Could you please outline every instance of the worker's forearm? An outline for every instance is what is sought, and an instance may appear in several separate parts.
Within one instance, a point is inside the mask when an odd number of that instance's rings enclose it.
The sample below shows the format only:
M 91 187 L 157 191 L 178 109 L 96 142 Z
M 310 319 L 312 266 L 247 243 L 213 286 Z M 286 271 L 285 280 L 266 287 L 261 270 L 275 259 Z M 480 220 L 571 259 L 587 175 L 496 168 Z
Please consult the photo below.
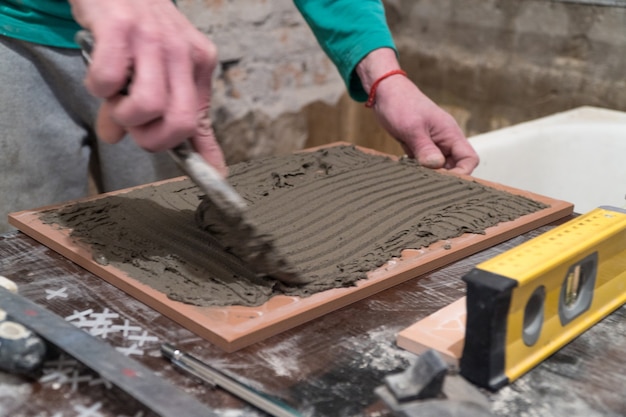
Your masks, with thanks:
M 311 28 L 321 46 L 336 66 L 352 98 L 359 101 L 365 101 L 368 93 L 362 89 L 354 71 L 356 66 L 368 53 L 379 48 L 388 48 L 393 49 L 395 45 L 385 19 L 384 8 L 381 0 L 293 0 L 296 5 Z
M 360 61 L 356 68 L 356 72 L 362 84 L 363 88 L 366 92 L 370 92 L 373 83 L 383 75 L 391 71 L 399 69 L 400 65 L 397 58 L 396 53 L 392 48 L 380 48 L 370 52 L 367 56 Z

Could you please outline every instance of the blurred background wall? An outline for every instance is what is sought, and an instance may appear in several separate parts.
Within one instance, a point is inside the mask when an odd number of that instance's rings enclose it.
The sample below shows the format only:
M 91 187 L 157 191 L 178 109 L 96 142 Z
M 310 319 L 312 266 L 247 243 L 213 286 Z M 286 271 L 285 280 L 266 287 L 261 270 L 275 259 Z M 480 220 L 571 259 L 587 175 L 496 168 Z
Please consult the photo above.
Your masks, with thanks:
M 590 105 L 626 111 L 626 1 L 614 0 L 579 1 L 527 0 L 384 0 L 388 21 L 400 52 L 401 64 L 424 92 L 453 115 L 468 136 L 584 105 Z M 370 110 L 348 99 L 343 84 L 331 62 L 324 55 L 291 0 L 178 0 L 179 7 L 201 30 L 209 35 L 219 49 L 219 65 L 216 71 L 212 111 L 215 129 L 230 163 L 266 155 L 283 153 L 336 141 L 346 141 L 401 155 L 401 149 L 376 123 Z

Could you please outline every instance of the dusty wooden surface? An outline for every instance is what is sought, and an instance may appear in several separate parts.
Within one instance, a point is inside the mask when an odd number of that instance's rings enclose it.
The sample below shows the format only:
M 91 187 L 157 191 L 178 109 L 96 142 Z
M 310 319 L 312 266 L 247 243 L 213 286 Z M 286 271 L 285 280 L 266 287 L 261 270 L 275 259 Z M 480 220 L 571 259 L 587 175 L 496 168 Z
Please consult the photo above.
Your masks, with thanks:
M 384 376 L 405 369 L 415 356 L 395 346 L 395 333 L 462 296 L 465 286 L 459 278 L 478 263 L 547 230 L 548 225 L 416 279 L 411 280 L 235 353 L 225 353 L 148 307 L 20 232 L 0 236 L 0 274 L 17 282 L 23 295 L 100 337 L 213 408 L 224 417 L 262 415 L 224 391 L 203 386 L 176 371 L 159 354 L 160 343 L 174 343 L 234 377 L 266 393 L 280 397 L 307 416 L 339 417 L 384 415 L 365 411 L 379 408 L 373 390 L 381 384 Z M 494 414 L 500 416 L 585 417 L 626 415 L 626 307 L 622 307 L 516 382 L 489 396 Z M 68 359 L 47 363 L 39 380 L 35 381 L 0 373 L 0 416 L 109 417 L 137 417 L 150 415 L 115 389 L 110 388 L 90 372 Z

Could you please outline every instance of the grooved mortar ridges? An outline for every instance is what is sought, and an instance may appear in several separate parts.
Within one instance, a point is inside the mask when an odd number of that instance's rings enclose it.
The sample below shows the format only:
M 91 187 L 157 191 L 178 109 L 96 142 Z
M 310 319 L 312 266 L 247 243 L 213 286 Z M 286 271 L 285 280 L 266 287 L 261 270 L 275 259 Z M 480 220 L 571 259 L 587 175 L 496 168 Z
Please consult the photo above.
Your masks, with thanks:
M 420 167 L 412 160 L 395 161 L 386 157 L 362 152 L 351 146 L 338 146 L 318 151 L 266 158 L 232 166 L 230 181 L 249 204 L 248 214 L 260 233 L 266 234 L 311 283 L 297 287 L 283 284 L 266 277 L 258 277 L 237 258 L 219 247 L 219 237 L 211 236 L 194 223 L 196 212 L 204 210 L 198 190 L 187 181 L 177 181 L 136 189 L 124 194 L 74 204 L 67 209 L 46 214 L 48 222 L 56 222 L 73 230 L 72 237 L 96 248 L 98 256 L 137 279 L 177 300 L 199 305 L 260 305 L 276 294 L 304 296 L 331 288 L 353 285 L 367 274 L 408 248 L 416 249 L 466 233 L 483 233 L 486 228 L 544 208 L 544 204 L 460 178 Z M 219 221 L 208 216 L 198 216 L 208 222 Z M 230 236 L 229 244 L 237 244 L 237 236 Z

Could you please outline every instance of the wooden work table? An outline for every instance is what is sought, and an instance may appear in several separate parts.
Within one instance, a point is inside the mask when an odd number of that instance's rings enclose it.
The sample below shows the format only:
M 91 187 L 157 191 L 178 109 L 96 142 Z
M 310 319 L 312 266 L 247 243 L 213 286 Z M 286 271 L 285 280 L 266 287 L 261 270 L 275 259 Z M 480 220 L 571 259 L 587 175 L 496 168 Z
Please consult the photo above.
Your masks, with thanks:
M 397 332 L 463 296 L 465 287 L 461 279 L 473 266 L 554 227 L 545 226 L 418 278 L 409 281 L 234 353 L 226 353 L 19 231 L 0 236 L 0 273 L 19 284 L 19 293 L 104 339 L 209 406 L 222 416 L 263 416 L 259 412 L 222 390 L 208 387 L 174 369 L 159 353 L 160 344 L 170 342 L 258 390 L 282 398 L 308 416 L 338 417 L 349 416 L 385 416 L 373 391 L 386 375 L 404 370 L 416 356 L 394 345 Z M 496 393 L 487 393 L 496 416 L 587 417 L 626 416 L 626 307 L 623 306 L 520 379 Z M 147 412 L 78 364 L 69 358 L 47 363 L 38 382 L 7 374 L 0 374 L 0 415 L 17 417 L 28 416 L 84 417 L 113 416 L 148 416 Z

